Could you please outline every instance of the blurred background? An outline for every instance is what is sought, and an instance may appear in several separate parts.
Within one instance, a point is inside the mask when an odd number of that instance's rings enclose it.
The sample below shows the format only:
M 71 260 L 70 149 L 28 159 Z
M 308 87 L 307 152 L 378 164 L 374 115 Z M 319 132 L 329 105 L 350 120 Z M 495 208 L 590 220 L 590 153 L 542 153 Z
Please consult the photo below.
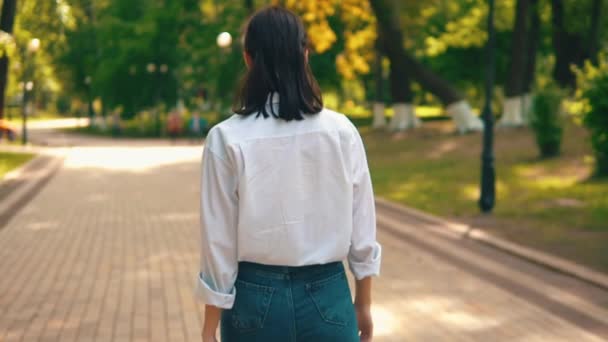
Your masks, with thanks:
M 598 0 L 440 0 L 414 1 L 380 0 L 127 0 L 2 0 L 0 23 L 0 175 L 0 201 L 13 197 L 19 172 L 41 169 L 40 156 L 59 155 L 67 161 L 62 172 L 31 203 L 43 198 L 53 203 L 56 195 L 69 203 L 70 181 L 51 191 L 65 170 L 74 184 L 86 179 L 81 167 L 107 171 L 106 199 L 98 204 L 111 217 L 121 211 L 112 204 L 128 191 L 108 186 L 115 177 L 154 169 L 145 188 L 132 189 L 141 201 L 154 199 L 162 182 L 172 182 L 163 191 L 189 194 L 189 216 L 197 210 L 194 186 L 157 173 L 171 163 L 181 167 L 188 160 L 186 178 L 196 182 L 197 159 L 206 131 L 230 116 L 234 92 L 243 73 L 241 33 L 248 16 L 265 5 L 279 4 L 298 12 L 307 27 L 311 45 L 310 65 L 323 91 L 325 107 L 344 113 L 358 127 L 364 139 L 376 194 L 389 207 L 408 208 L 398 219 L 404 227 L 419 227 L 425 216 L 434 226 L 447 224 L 461 233 L 481 231 L 477 238 L 508 252 L 538 263 L 555 270 L 562 261 L 570 265 L 558 273 L 572 276 L 593 287 L 591 298 L 598 316 L 607 309 L 608 235 L 608 25 L 608 1 Z M 397 314 L 387 306 L 378 314 L 395 327 L 383 336 L 402 341 L 397 328 L 407 314 Z M 399 299 L 402 273 L 396 255 L 388 262 L 396 273 L 383 287 Z M 0 209 L 0 239 L 9 232 L 11 218 L 32 219 L 23 201 L 23 212 L 13 211 L 4 220 Z M 593 324 L 595 337 L 608 337 L 606 316 Z M 557 329 L 548 341 L 584 336 Z M 461 317 L 464 331 L 479 324 Z M 433 337 L 420 331 L 410 337 L 423 340 Z M 89 146 L 91 154 L 64 147 Z M 429 277 L 422 287 L 445 280 Z M 142 210 L 151 208 L 139 202 L 128 202 Z M 185 170 L 171 169 L 168 174 L 180 175 Z M 432 316 L 436 310 L 415 308 Z M 588 327 L 591 321 L 584 319 L 577 326 Z M 572 303 L 562 305 L 589 311 Z M 482 341 L 485 335 L 466 335 Z M 408 250 L 407 246 L 393 246 L 394 250 Z M 571 283 L 560 278 L 556 284 Z M 499 257 L 499 264 L 510 264 Z

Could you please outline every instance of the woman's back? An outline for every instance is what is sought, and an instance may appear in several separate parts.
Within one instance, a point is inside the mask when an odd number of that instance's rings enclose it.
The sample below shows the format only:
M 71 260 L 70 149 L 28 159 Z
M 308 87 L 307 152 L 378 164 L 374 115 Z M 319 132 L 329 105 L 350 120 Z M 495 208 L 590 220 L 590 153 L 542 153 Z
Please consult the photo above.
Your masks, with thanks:
M 252 115 L 244 117 L 236 115 L 213 128 L 207 140 L 207 151 L 231 165 L 233 175 L 229 182 L 236 182 L 239 203 L 237 233 L 239 261 L 248 261 L 274 265 L 298 266 L 340 260 L 346 257 L 349 249 L 352 231 L 353 185 L 355 174 L 367 171 L 356 169 L 366 165 L 365 160 L 357 160 L 363 156 L 357 131 L 345 116 L 329 110 L 324 110 L 316 115 L 307 115 L 304 120 L 288 122 L 277 118 L 256 118 Z M 373 209 L 366 221 L 373 225 Z

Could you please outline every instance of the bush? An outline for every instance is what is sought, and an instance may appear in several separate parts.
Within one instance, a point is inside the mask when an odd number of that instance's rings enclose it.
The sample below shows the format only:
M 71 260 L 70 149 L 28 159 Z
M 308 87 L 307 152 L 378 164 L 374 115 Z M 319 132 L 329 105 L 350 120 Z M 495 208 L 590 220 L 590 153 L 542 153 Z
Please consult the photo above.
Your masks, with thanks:
M 536 137 L 536 141 L 542 158 L 547 158 L 556 156 L 560 154 L 561 145 L 563 133 L 563 119 L 561 113 L 561 104 L 564 94 L 557 86 L 549 85 L 536 91 L 533 102 L 533 109 L 530 121 L 530 125 L 534 132 Z
M 582 101 L 582 107 L 583 123 L 589 130 L 591 134 L 591 140 L 594 151 L 596 163 L 596 174 L 599 176 L 608 176 L 608 61 L 605 55 L 601 55 L 599 65 L 595 66 L 588 62 L 580 69 L 576 69 L 577 79 L 577 98 Z
M 57 98 L 56 103 L 56 109 L 58 113 L 64 115 L 69 113 L 71 105 L 71 100 L 70 96 L 62 95 Z

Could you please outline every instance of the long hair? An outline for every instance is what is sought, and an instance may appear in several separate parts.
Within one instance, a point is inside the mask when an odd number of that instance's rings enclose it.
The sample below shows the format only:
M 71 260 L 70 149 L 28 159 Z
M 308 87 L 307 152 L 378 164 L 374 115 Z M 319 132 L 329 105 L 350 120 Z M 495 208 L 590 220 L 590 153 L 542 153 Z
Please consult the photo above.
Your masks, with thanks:
M 235 101 L 233 109 L 235 113 L 243 115 L 258 114 L 266 118 L 270 115 L 287 121 L 304 119 L 303 114 L 315 114 L 320 112 L 323 107 L 321 91 L 308 63 L 308 40 L 304 26 L 300 18 L 292 12 L 279 6 L 270 6 L 260 10 L 253 15 L 247 24 L 244 31 L 244 51 L 250 56 L 252 63 L 243 79 Z M 274 105 L 266 105 L 278 100 L 279 104 L 277 112 Z M 278 99 L 272 97 L 278 94 Z

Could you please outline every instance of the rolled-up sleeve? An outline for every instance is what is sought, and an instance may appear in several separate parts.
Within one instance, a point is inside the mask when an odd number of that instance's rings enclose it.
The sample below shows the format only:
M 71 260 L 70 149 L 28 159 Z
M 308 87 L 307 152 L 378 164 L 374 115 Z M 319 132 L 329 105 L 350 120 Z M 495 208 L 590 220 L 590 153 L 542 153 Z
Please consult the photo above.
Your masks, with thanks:
M 353 189 L 353 230 L 351 238 L 351 244 L 348 256 L 349 267 L 356 279 L 362 279 L 366 277 L 379 275 L 381 260 L 381 247 L 376 238 L 376 227 L 375 204 L 373 190 L 363 142 L 358 132 L 353 126 L 355 136 L 352 143 Z
M 237 255 L 237 238 L 236 234 L 238 203 L 236 177 L 229 162 L 215 153 L 209 148 L 205 147 L 202 159 L 200 217 L 201 239 L 201 248 L 200 270 L 197 277 L 195 291 L 197 296 L 203 303 L 226 309 L 230 309 L 233 305 L 236 292 L 234 286 L 238 268 Z

